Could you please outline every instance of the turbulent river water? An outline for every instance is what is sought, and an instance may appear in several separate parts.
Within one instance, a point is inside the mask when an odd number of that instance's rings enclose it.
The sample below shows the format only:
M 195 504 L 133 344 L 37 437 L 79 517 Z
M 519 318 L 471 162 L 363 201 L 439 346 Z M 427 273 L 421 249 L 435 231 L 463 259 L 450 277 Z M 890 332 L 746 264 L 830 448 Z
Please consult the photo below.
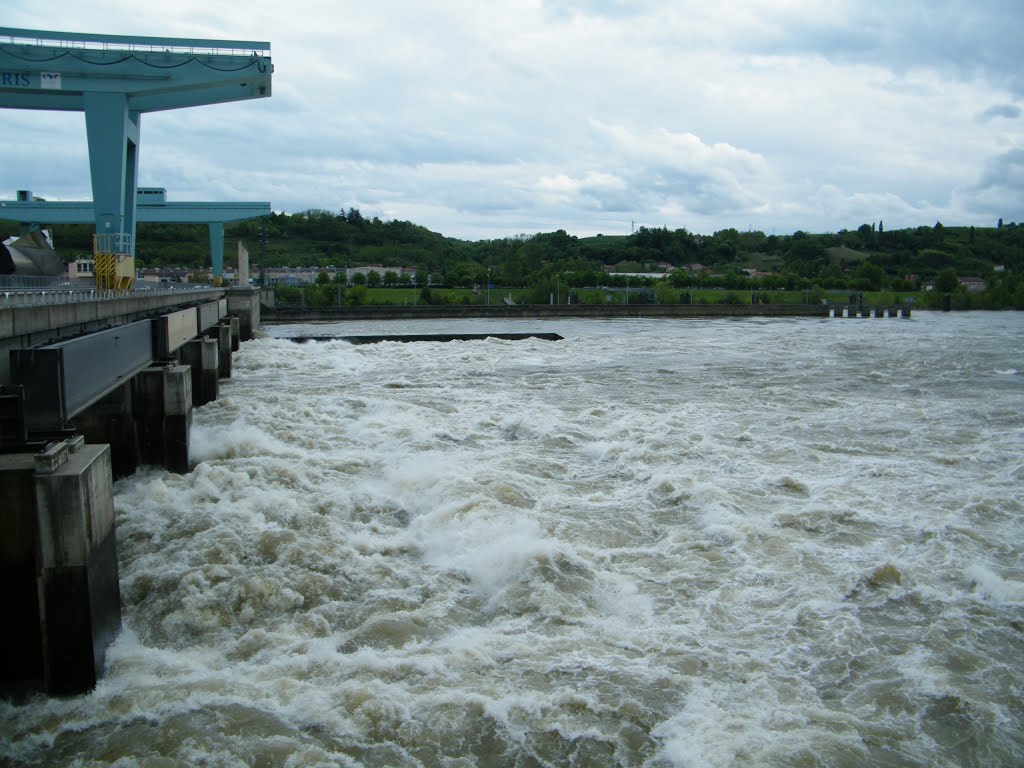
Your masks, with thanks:
M 100 684 L 87 696 L 0 704 L 0 761 L 13 765 L 132 766 L 1018 766 L 1024 759 L 1024 313 L 921 314 L 909 319 L 447 321 L 267 327 L 266 337 L 244 344 L 219 400 L 194 412 L 192 472 L 179 476 L 147 468 L 114 486 L 125 623 Z M 482 341 L 354 346 L 340 341 L 299 344 L 278 337 L 294 334 L 560 332 L 564 341 Z

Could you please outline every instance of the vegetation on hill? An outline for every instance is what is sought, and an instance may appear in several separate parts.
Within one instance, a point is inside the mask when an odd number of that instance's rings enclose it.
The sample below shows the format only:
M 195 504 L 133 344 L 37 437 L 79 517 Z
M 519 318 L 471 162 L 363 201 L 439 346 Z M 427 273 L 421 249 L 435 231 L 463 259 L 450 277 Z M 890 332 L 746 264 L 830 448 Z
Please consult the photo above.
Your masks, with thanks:
M 643 227 L 629 236 L 578 237 L 559 231 L 479 241 L 464 241 L 446 237 L 409 222 L 365 218 L 356 208 L 343 211 L 310 210 L 227 225 L 225 235 L 226 263 L 233 263 L 237 239 L 246 242 L 253 268 L 277 266 L 336 268 L 376 265 L 413 268 L 430 276 L 431 284 L 460 289 L 487 284 L 525 288 L 541 297 L 566 288 L 585 289 L 617 284 L 604 267 L 613 264 L 618 272 L 650 272 L 666 274 L 663 282 L 676 289 L 717 287 L 737 291 L 820 290 L 914 291 L 931 284 L 937 289 L 921 299 L 926 303 L 944 293 L 953 294 L 954 307 L 1024 307 L 1024 225 L 999 223 L 993 228 L 929 226 L 887 231 L 881 222 L 824 234 L 797 233 L 781 236 L 728 228 L 705 236 L 687 230 Z M 137 252 L 139 266 L 196 268 L 207 264 L 209 245 L 207 228 L 202 225 L 139 224 Z M 58 252 L 66 259 L 91 252 L 91 225 L 65 225 L 53 227 Z M 958 276 L 984 279 L 985 291 L 971 293 L 958 283 Z M 0 237 L 16 232 L 16 223 L 0 221 Z

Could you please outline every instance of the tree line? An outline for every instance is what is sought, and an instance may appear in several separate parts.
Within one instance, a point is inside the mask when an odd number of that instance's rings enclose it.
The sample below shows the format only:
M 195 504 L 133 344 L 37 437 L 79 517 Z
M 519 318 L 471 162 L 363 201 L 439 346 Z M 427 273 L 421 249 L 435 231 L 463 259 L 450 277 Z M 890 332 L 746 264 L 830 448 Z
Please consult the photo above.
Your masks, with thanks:
M 579 290 L 624 284 L 629 278 L 609 275 L 605 265 L 613 265 L 617 273 L 664 273 L 664 280 L 633 279 L 632 285 L 665 283 L 674 289 L 715 287 L 744 291 L 836 289 L 914 291 L 928 284 L 955 296 L 961 306 L 1024 306 L 1024 225 L 1000 221 L 993 227 L 947 227 L 938 222 L 931 226 L 890 230 L 880 221 L 832 233 L 779 235 L 728 228 L 706 235 L 678 229 L 641 227 L 630 235 L 573 236 L 563 230 L 476 241 L 449 238 L 408 221 L 372 219 L 352 208 L 336 212 L 317 209 L 228 224 L 225 231 L 225 263 L 234 262 L 236 240 L 242 239 L 249 249 L 252 272 L 270 266 L 341 268 L 372 264 L 395 268 L 393 280 L 381 276 L 383 284 L 428 284 L 453 288 L 487 285 L 529 288 L 541 298 L 563 288 Z M 142 267 L 198 268 L 208 264 L 208 231 L 204 225 L 142 223 L 137 228 L 137 263 Z M 61 225 L 53 228 L 57 250 L 66 259 L 91 252 L 92 225 Z M 956 277 L 971 276 L 985 280 L 983 295 L 966 295 Z M 14 222 L 0 222 L 3 237 L 17 230 Z M 415 279 L 401 273 L 399 267 L 416 269 Z

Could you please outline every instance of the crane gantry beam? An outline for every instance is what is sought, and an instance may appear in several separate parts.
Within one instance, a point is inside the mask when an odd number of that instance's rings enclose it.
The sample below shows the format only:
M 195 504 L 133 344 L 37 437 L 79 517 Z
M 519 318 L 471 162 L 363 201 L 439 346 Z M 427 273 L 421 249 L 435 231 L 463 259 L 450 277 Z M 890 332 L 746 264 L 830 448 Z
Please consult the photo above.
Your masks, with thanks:
M 0 27 L 0 107 L 85 112 L 96 234 L 118 244 L 134 257 L 137 187 L 142 113 L 267 97 L 271 95 L 273 66 L 268 42 L 153 37 L 47 31 Z

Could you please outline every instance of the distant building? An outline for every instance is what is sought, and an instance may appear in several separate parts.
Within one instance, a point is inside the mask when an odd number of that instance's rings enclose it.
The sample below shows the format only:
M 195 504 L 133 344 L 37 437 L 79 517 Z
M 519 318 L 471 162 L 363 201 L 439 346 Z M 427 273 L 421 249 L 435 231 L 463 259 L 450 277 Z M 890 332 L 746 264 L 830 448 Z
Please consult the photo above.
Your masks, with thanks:
M 980 292 L 985 290 L 986 286 L 986 282 L 984 279 L 976 277 L 958 277 L 959 284 L 965 287 L 968 292 Z
M 389 271 L 400 277 L 406 275 L 413 276 L 417 272 L 416 268 L 376 265 L 366 265 L 357 267 L 339 268 L 331 266 L 322 268 L 318 267 L 269 267 L 264 270 L 264 277 L 269 284 L 297 286 L 314 284 L 320 274 L 326 274 L 332 283 L 340 276 L 348 284 L 352 283 L 353 277 L 357 275 L 367 276 L 371 273 L 377 273 L 382 277 Z
M 91 280 L 95 280 L 94 261 L 92 258 L 79 258 L 67 264 L 67 277 L 69 281 Z
M 636 272 L 632 273 L 620 272 L 612 272 L 607 273 L 611 276 L 620 276 L 629 278 L 652 279 L 665 279 L 669 276 L 667 272 Z
M 172 282 L 177 283 L 188 282 L 193 270 L 171 267 L 163 267 L 161 268 L 145 268 L 138 271 L 137 280 L 145 284 L 155 284 Z
M 359 274 L 368 275 L 372 272 L 377 272 L 382 276 L 388 272 L 392 272 L 400 277 L 406 274 L 413 276 L 417 272 L 416 268 L 392 266 L 372 265 L 347 268 L 344 270 L 347 282 L 351 283 L 354 275 Z

